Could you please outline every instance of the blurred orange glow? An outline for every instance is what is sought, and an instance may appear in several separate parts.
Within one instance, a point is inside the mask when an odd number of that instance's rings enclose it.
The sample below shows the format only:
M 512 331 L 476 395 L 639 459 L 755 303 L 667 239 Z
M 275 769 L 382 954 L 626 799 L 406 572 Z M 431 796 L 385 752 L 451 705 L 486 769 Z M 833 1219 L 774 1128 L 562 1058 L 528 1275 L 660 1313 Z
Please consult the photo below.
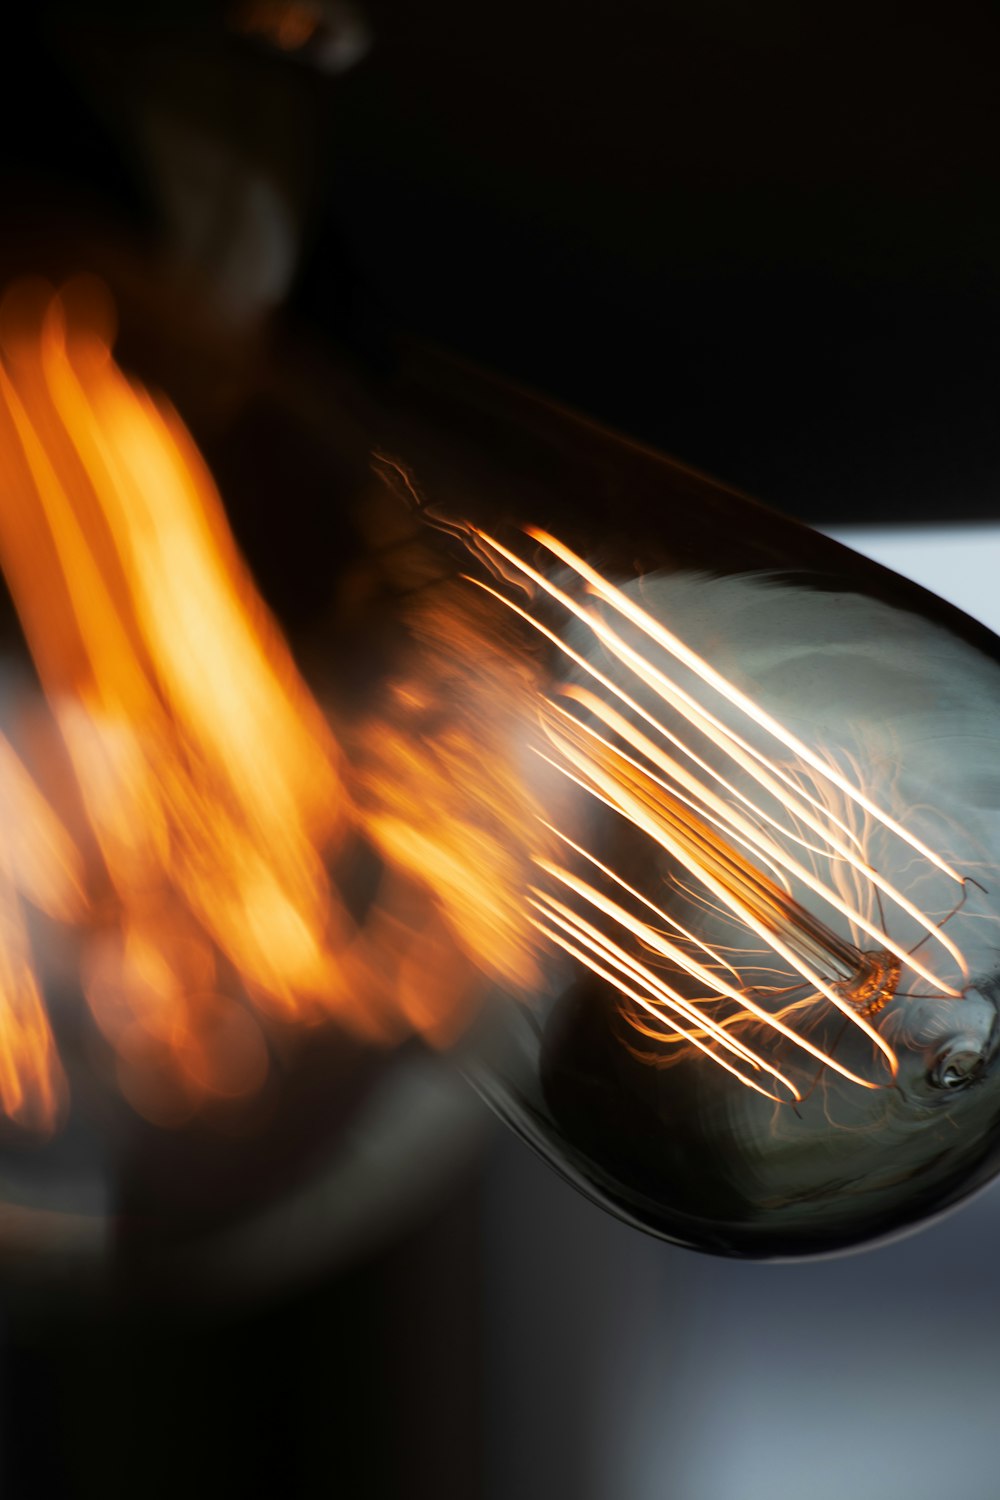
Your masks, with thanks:
M 552 846 L 538 791 L 538 774 L 527 748 L 538 726 L 539 684 L 534 670 L 494 609 L 461 582 L 439 588 L 419 604 L 410 623 L 420 649 L 412 681 L 400 679 L 389 711 L 365 730 L 359 762 L 357 795 L 368 831 L 392 865 L 427 883 L 434 891 L 456 939 L 474 962 L 514 987 L 528 989 L 540 983 L 532 925 L 525 912 L 524 895 L 534 861 Z
M 244 3 L 233 6 L 231 14 L 235 25 L 249 35 L 256 35 L 273 43 L 284 51 L 297 51 L 312 39 L 322 24 L 322 11 L 318 6 L 289 0 L 244 0 Z
M 397 738 L 389 721 L 362 777 L 368 835 L 390 863 L 363 929 L 356 930 L 327 874 L 328 861 L 360 821 L 345 788 L 339 749 L 237 552 L 218 493 L 187 431 L 170 406 L 121 374 L 111 355 L 112 315 L 98 287 L 61 294 L 24 282 L 0 306 L 0 559 L 71 773 L 70 811 L 58 817 L 10 747 L 0 741 L 0 798 L 6 815 L 0 897 L 0 1105 L 9 1117 L 49 1126 L 56 1120 L 61 1074 L 22 919 L 21 898 L 82 931 L 81 982 L 94 1018 L 113 1050 L 120 1089 L 138 1111 L 162 1125 L 187 1119 L 208 1097 L 233 1098 L 257 1091 L 269 1070 L 268 1024 L 335 1018 L 380 1041 L 417 1029 L 436 1041 L 450 1040 L 461 1021 L 472 968 L 455 955 L 454 929 L 472 958 L 509 977 L 530 972 L 526 951 L 514 941 L 502 793 L 490 830 L 462 822 L 455 797 L 461 762 L 474 765 L 482 748 L 466 729 L 431 745 Z

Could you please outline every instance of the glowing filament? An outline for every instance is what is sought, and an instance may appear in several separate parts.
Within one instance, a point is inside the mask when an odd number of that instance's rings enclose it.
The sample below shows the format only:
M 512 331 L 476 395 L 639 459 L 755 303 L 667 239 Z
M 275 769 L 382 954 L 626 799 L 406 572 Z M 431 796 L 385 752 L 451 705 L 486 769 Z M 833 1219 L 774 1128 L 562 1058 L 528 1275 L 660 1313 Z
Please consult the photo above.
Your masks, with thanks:
M 824 1002 L 838 1011 L 876 1047 L 894 1075 L 899 1064 L 874 1022 L 907 970 L 944 997 L 962 994 L 913 949 L 898 943 L 862 908 L 866 891 L 903 911 L 967 975 L 966 959 L 949 936 L 867 861 L 864 843 L 837 808 L 854 809 L 961 885 L 964 879 L 821 755 L 806 745 L 647 612 L 557 539 L 542 531 L 529 532 L 603 605 L 773 739 L 813 775 L 815 795 L 802 786 L 801 772 L 773 761 L 590 606 L 499 541 L 473 528 L 473 543 L 505 581 L 547 597 L 583 626 L 622 671 L 612 676 L 500 588 L 481 585 L 568 657 L 593 685 L 565 685 L 561 702 L 545 699 L 541 723 L 552 749 L 545 761 L 635 829 L 696 881 L 706 898 L 786 964 L 801 984 L 799 995 L 781 1010 L 768 1009 L 760 982 L 748 986 L 722 951 L 690 933 L 581 845 L 554 830 L 624 895 L 628 905 L 547 859 L 537 862 L 546 875 L 591 912 L 589 917 L 541 887 L 530 897 L 540 931 L 625 997 L 625 1013 L 636 1030 L 654 1039 L 692 1044 L 750 1087 L 776 1098 L 775 1082 L 800 1095 L 759 1049 L 742 1042 L 732 1049 L 736 1023 L 752 1021 L 858 1085 L 875 1086 L 782 1019 Z M 842 937 L 792 895 L 792 879 L 875 946 L 867 951 Z M 742 790 L 697 748 L 699 739 L 739 769 L 782 811 L 780 817 Z M 650 966 L 650 954 L 690 977 L 703 993 L 683 995 Z M 621 682 L 631 677 L 651 692 L 660 712 L 642 705 Z M 828 881 L 803 862 L 795 848 L 824 857 L 834 875 Z M 858 897 L 850 897 L 842 870 L 851 872 Z

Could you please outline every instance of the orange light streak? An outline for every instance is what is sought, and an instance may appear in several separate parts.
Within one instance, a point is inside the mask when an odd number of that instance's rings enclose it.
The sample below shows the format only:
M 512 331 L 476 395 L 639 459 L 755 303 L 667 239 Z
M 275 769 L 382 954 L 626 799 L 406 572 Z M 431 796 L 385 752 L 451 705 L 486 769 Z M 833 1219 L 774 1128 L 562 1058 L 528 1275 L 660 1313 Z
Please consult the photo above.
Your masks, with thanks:
M 476 530 L 475 535 L 585 624 L 611 653 L 710 741 L 759 781 L 788 810 L 811 826 L 830 846 L 835 853 L 850 863 L 865 879 L 869 879 L 951 954 L 967 978 L 964 958 L 940 927 L 932 922 L 866 862 L 858 859 L 824 824 L 815 820 L 798 798 L 805 798 L 856 844 L 856 836 L 832 811 L 795 784 L 790 776 L 777 765 L 766 761 L 763 774 L 753 767 L 765 757 L 630 646 L 595 613 L 584 608 L 534 568 L 487 534 Z M 858 803 L 894 832 L 900 826 L 881 815 L 873 803 L 857 798 Z M 823 759 L 810 753 L 810 762 L 839 787 L 843 779 L 824 770 Z M 792 799 L 775 784 L 775 777 L 792 790 Z M 904 832 L 903 836 L 912 849 L 923 847 Z M 961 992 L 944 985 L 945 991 L 956 998 Z M 667 730 L 656 724 L 665 739 L 674 740 Z M 750 803 L 757 815 L 767 818 L 761 810 Z M 964 883 L 948 866 L 947 874 Z M 519 607 L 506 600 L 515 611 Z M 932 863 L 942 863 L 936 855 Z
M 960 947 L 867 860 L 864 841 L 836 812 L 836 795 L 863 811 L 871 828 L 880 826 L 962 885 L 964 879 L 820 755 L 807 747 L 644 610 L 548 533 L 528 532 L 576 575 L 582 586 L 773 737 L 817 776 L 818 797 L 801 786 L 800 771 L 771 761 L 627 640 L 598 613 L 489 534 L 470 527 L 474 544 L 486 561 L 502 559 L 501 577 L 551 599 L 577 621 L 670 712 L 747 774 L 790 820 L 788 825 L 725 777 L 688 742 L 548 625 L 498 587 L 479 584 L 582 670 L 593 687 L 565 684 L 560 695 L 603 726 L 608 736 L 549 697 L 540 705 L 542 726 L 554 752 L 541 758 L 665 852 L 734 920 L 786 964 L 807 992 L 778 1012 L 765 1008 L 766 987 L 746 983 L 720 950 L 681 928 L 667 912 L 557 827 L 553 830 L 572 851 L 678 935 L 675 942 L 605 893 L 549 859 L 536 861 L 544 872 L 611 925 L 621 942 L 542 890 L 531 898 L 547 938 L 599 974 L 658 1026 L 629 1013 L 634 1028 L 663 1042 L 668 1013 L 678 1033 L 669 1040 L 691 1043 L 690 1013 L 678 1007 L 679 996 L 622 943 L 630 940 L 695 979 L 706 991 L 694 1006 L 725 1004 L 739 1008 L 717 1023 L 721 1031 L 752 1020 L 859 1086 L 878 1087 L 782 1019 L 825 1003 L 843 1015 L 879 1051 L 893 1076 L 899 1067 L 892 1048 L 873 1022 L 896 989 L 903 966 L 941 995 L 959 998 L 962 992 L 877 924 L 863 906 L 877 890 L 919 926 L 967 976 L 967 965 Z M 789 876 L 876 946 L 865 953 L 819 920 L 793 896 Z M 827 859 L 832 873 L 829 882 L 795 856 L 789 844 Z M 702 1050 L 718 1062 L 718 1055 L 704 1009 L 700 1015 Z M 765 1053 L 750 1047 L 749 1066 L 769 1066 Z M 818 836 L 819 848 L 800 834 L 801 824 Z M 696 947 L 711 969 L 692 956 Z M 755 974 L 765 972 L 751 953 Z
M 751 747 L 745 747 L 752 754 L 741 756 L 739 738 L 732 735 L 733 745 L 728 754 L 764 787 L 781 800 L 791 815 L 797 815 L 829 842 L 836 855 L 811 844 L 754 803 L 750 798 L 670 731 L 618 684 L 604 674 L 560 637 L 515 602 L 481 580 L 470 578 L 470 582 L 504 605 L 546 639 L 603 688 L 615 697 L 727 792 L 771 826 L 810 852 L 836 858 L 850 858 L 850 854 L 839 852 L 842 846 L 830 834 L 829 829 L 816 821 L 791 790 L 793 784 L 790 778 L 782 776 L 790 789 L 783 794 L 776 780 L 758 765 Z M 861 850 L 861 843 L 846 824 L 842 823 L 818 800 L 809 798 L 815 808 L 823 813 Z M 576 613 L 573 602 L 559 591 L 551 589 L 552 595 Z M 705 713 L 701 717 L 725 734 L 727 729 Z M 690 723 L 697 728 L 696 704 L 690 700 Z M 584 611 L 577 616 L 591 624 L 590 616 Z
M 546 824 L 547 828 L 578 855 L 587 861 L 630 896 L 644 906 L 688 942 L 697 947 L 714 962 L 718 962 L 739 981 L 739 975 L 733 965 L 720 957 L 720 951 L 703 942 L 689 929 L 664 912 L 654 902 L 630 885 L 617 873 L 601 862 L 591 853 L 552 825 Z
M 542 923 L 537 923 L 538 930 L 551 941 L 610 985 L 625 997 L 645 1009 L 651 1009 L 646 999 L 604 966 L 594 955 Z M 748 1077 L 732 1064 L 704 1045 L 697 1033 L 688 1031 L 678 1024 L 677 1029 L 681 1037 L 690 1042 L 715 1063 L 737 1078 L 744 1086 L 778 1103 L 786 1102 L 778 1095 L 773 1093 Z M 790 1083 L 793 1099 L 801 1097 Z
M 645 833 L 688 869 L 746 926 L 789 963 L 807 982 L 866 1033 L 884 1055 L 894 1074 L 899 1065 L 891 1048 L 879 1034 L 811 964 L 789 946 L 773 927 L 764 923 L 732 886 L 711 871 L 706 862 L 691 857 L 690 846 L 670 835 L 658 817 L 644 809 L 641 802 L 624 790 L 620 782 L 565 741 L 560 747 L 565 758 L 576 766 L 632 824 Z M 825 1061 L 856 1082 L 864 1082 L 857 1076 L 839 1068 L 832 1058 L 822 1054 Z M 665 954 L 680 963 L 678 950 Z M 744 994 L 741 999 L 753 1010 L 751 1003 Z M 781 1030 L 774 1017 L 769 1017 L 771 1024 Z M 790 1039 L 801 1040 L 793 1033 L 789 1033 Z
M 562 543 L 544 531 L 531 528 L 528 533 L 580 575 L 601 598 L 760 726 L 888 828 L 955 882 L 962 886 L 964 879 L 950 865 L 880 808 L 802 741 L 706 662 L 659 622 L 655 620 Z
M 837 818 L 832 810 L 795 783 L 788 773 L 775 764 L 650 663 L 609 626 L 596 612 L 584 608 L 549 579 L 483 532 L 473 532 L 479 539 L 519 569 L 526 577 L 559 603 L 590 630 L 615 659 L 627 666 L 664 701 L 680 713 L 789 808 L 788 792 L 812 804 L 821 817 L 841 829 L 850 842 L 858 843 L 851 829 Z M 798 806 L 795 813 L 829 842 L 831 835 L 822 822 L 814 823 L 806 808 Z M 547 634 L 543 626 L 527 615 L 536 629 Z M 776 778 L 788 789 L 784 792 L 772 785 Z M 586 661 L 581 663 L 596 678 L 596 671 Z M 568 655 L 574 655 L 569 647 L 560 642 L 560 648 Z M 518 608 L 510 600 L 504 600 L 512 610 Z
M 867 1088 L 877 1087 L 783 1024 L 778 1017 L 759 1006 L 749 991 L 736 989 L 710 973 L 699 963 L 648 925 L 633 917 L 619 905 L 565 870 L 545 864 L 546 871 L 651 948 L 723 997 L 738 1003 L 787 1039 L 851 1081 Z M 792 964 L 810 984 L 868 1034 L 885 1056 L 894 1075 L 899 1065 L 889 1044 L 806 964 L 800 960 L 719 882 L 699 871 L 699 876 L 746 925 Z M 653 824 L 645 830 L 660 841 Z
M 659 997 L 671 1009 L 678 1012 L 698 1027 L 698 1033 L 687 1032 L 680 1026 L 682 1033 L 689 1037 L 709 1035 L 735 1055 L 752 1064 L 755 1069 L 766 1071 L 787 1086 L 793 1095 L 798 1095 L 795 1085 L 778 1070 L 710 1017 L 699 1011 L 696 1001 L 687 1000 L 669 986 L 650 969 L 599 929 L 547 892 L 535 888 L 529 903 L 541 914 L 594 951 L 600 950 L 608 962 L 640 984 L 653 996 Z M 641 1006 L 662 1023 L 662 1012 L 646 999 Z
M 673 780 L 691 791 L 695 797 L 712 809 L 734 830 L 742 835 L 741 842 L 754 847 L 769 865 L 777 862 L 842 915 L 899 958 L 901 962 L 934 987 L 957 998 L 960 992 L 948 986 L 905 949 L 895 944 L 891 937 L 866 918 L 858 909 L 839 897 L 795 858 L 787 853 L 773 840 L 764 837 L 735 810 L 730 808 L 712 791 L 686 772 L 683 766 L 666 756 L 644 735 L 612 708 L 584 689 L 570 687 L 564 691 L 591 711 Z M 940 941 L 960 964 L 964 961 L 960 949 L 942 932 Z M 899 905 L 903 906 L 905 899 L 900 895 Z

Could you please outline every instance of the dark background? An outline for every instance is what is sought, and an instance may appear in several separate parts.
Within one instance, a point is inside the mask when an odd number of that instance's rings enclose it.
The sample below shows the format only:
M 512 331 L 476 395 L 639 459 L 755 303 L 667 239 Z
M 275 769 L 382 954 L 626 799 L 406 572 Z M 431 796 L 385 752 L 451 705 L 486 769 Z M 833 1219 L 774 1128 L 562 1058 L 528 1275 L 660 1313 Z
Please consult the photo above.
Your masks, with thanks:
M 992 4 L 811 6 L 789 0 L 586 3 L 540 0 L 471 6 L 448 0 L 413 6 L 365 0 L 368 53 L 341 77 L 321 76 L 287 56 L 256 60 L 291 81 L 281 104 L 234 108 L 227 129 L 272 147 L 293 112 L 304 133 L 288 175 L 309 155 L 313 171 L 296 305 L 311 325 L 364 338 L 379 316 L 499 368 L 799 516 L 828 520 L 990 515 L 996 466 L 995 353 L 1000 332 L 997 67 L 1000 21 Z M 234 56 L 244 65 L 250 49 L 223 29 L 224 5 L 133 6 L 43 5 L 5 21 L 4 141 L 11 166 L 74 193 L 84 184 L 121 214 L 157 228 L 148 164 L 117 100 L 142 49 L 181 79 L 193 53 L 225 99 Z
M 307 107 L 312 173 L 288 320 L 367 358 L 395 328 L 411 331 L 534 386 L 804 519 L 821 522 L 995 519 L 1000 460 L 996 416 L 1000 314 L 999 17 L 991 4 L 820 6 L 790 0 L 483 4 L 368 2 L 369 53 L 343 77 L 319 77 L 293 58 L 257 58 L 252 67 L 284 69 Z M 717 1440 L 702 1340 L 715 1336 L 721 1362 L 733 1352 L 691 1308 L 724 1303 L 762 1345 L 741 1355 L 751 1385 L 781 1361 L 790 1387 L 819 1378 L 831 1325 L 820 1321 L 804 1270 L 713 1267 L 608 1222 L 500 1135 L 377 1253 L 329 1279 L 217 1318 L 115 1316 L 84 1305 L 47 1319 L 9 1287 L 3 1350 L 2 1496 L 262 1493 L 488 1500 L 702 1500 L 691 1453 Z M 157 212 L 139 149 L 90 66 L 151 45 L 167 59 L 197 54 L 225 85 L 229 44 L 219 7 L 155 7 L 140 21 L 123 8 L 46 6 L 4 21 L 3 154 L 18 200 L 86 197 L 110 216 L 157 234 Z M 862 1394 L 828 1416 L 845 1464 L 860 1420 L 894 1390 L 961 1368 L 975 1328 L 996 1320 L 996 1278 L 986 1269 L 993 1210 L 969 1209 L 979 1237 L 948 1225 L 919 1242 L 844 1264 L 824 1286 L 856 1342 L 839 1349 L 843 1387 Z M 898 1284 L 915 1333 L 892 1353 L 873 1290 Z M 882 1494 L 921 1471 L 912 1425 L 888 1469 L 864 1471 Z M 973 1428 L 987 1421 L 994 1366 L 979 1349 Z M 747 1308 L 793 1308 L 786 1334 L 760 1332 Z M 929 1444 L 969 1441 L 952 1406 Z M 710 1500 L 753 1493 L 736 1471 Z M 958 1464 L 957 1496 L 990 1493 Z
M 371 6 L 377 46 L 343 89 L 330 207 L 356 262 L 399 317 L 424 332 L 547 391 L 798 516 L 825 520 L 991 515 L 999 453 L 996 430 L 996 348 L 1000 331 L 997 64 L 999 19 L 992 5 L 830 7 L 736 0 L 579 5 L 556 0 L 478 7 L 447 3 L 415 7 Z

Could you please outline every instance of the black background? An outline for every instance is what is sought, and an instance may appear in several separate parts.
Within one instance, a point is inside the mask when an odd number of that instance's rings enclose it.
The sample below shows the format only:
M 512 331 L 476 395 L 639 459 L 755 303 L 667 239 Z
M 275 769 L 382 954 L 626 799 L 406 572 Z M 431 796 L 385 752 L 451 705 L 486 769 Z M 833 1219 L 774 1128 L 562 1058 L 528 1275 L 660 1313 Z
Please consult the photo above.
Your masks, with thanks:
M 329 209 L 353 258 L 394 312 L 421 331 L 502 369 L 800 516 L 828 520 L 992 515 L 999 453 L 996 431 L 996 349 L 1000 332 L 997 61 L 1000 38 L 996 8 L 987 4 L 823 6 L 732 0 L 578 5 L 556 0 L 482 7 L 443 2 L 420 7 L 371 6 L 375 49 L 342 89 Z

